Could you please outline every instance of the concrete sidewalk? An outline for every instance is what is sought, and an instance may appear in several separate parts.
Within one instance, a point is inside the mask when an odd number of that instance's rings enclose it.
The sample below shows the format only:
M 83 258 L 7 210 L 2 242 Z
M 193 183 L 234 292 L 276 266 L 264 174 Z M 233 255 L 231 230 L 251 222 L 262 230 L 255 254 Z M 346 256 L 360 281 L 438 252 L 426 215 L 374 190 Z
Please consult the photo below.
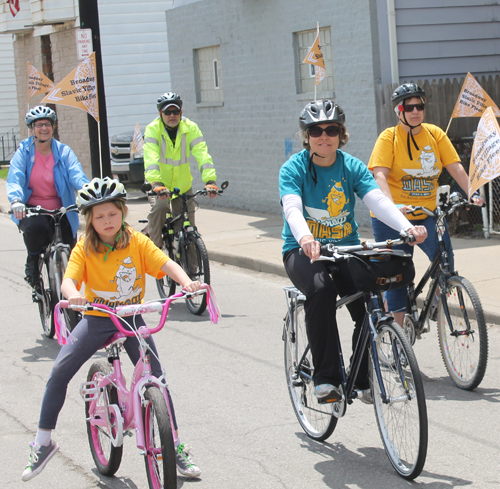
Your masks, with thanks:
M 203 237 L 211 260 L 252 270 L 286 276 L 281 259 L 281 233 L 283 222 L 281 216 L 224 209 L 208 209 L 201 207 L 196 214 L 196 224 Z M 500 237 L 493 237 L 489 239 L 473 239 L 453 238 L 456 267 L 460 274 L 470 280 L 474 285 L 478 293 L 485 311 L 487 323 L 500 323 Z M 146 197 L 139 192 L 131 192 L 128 200 L 129 212 L 128 223 L 139 231 L 145 226 L 138 221 L 146 218 L 150 207 Z M 417 248 L 415 252 L 415 262 L 417 278 L 422 276 L 429 264 L 427 257 Z M 10 208 L 6 194 L 5 181 L 0 183 L 0 212 L 6 213 Z M 362 239 L 373 239 L 371 229 L 361 228 L 360 232 Z M 203 207 L 203 198 L 199 198 L 200 204 Z

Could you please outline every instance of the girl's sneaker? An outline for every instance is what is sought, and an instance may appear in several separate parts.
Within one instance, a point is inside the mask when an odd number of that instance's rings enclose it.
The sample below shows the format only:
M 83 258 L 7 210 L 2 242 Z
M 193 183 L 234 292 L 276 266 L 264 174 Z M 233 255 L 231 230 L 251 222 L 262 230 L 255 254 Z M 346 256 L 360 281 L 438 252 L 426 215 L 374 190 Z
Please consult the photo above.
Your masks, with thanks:
M 46 465 L 59 449 L 59 446 L 52 439 L 49 446 L 41 446 L 34 443 L 35 442 L 30 443 L 31 450 L 28 464 L 22 475 L 22 481 L 29 481 L 39 474 L 44 469 Z
M 201 470 L 195 465 L 191 459 L 189 452 L 190 448 L 182 442 L 178 447 L 176 451 L 176 463 L 177 469 L 183 476 L 192 478 L 200 476 Z

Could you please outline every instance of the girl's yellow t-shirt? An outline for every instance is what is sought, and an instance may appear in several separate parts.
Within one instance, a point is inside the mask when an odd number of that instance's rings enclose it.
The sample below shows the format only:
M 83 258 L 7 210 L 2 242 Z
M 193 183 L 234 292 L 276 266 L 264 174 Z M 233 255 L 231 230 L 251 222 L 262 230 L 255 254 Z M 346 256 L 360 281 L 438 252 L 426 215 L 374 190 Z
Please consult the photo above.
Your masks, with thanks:
M 423 123 L 421 133 L 413 136 L 419 149 L 417 150 L 410 136 L 410 144 L 413 160 L 411 160 L 408 151 L 408 135 L 400 125 L 387 129 L 380 134 L 377 140 L 367 167 L 372 170 L 377 167 L 390 168 L 388 183 L 394 203 L 399 204 L 418 206 L 424 206 L 432 210 L 436 208 L 436 194 L 439 186 L 438 179 L 443 169 L 450 164 L 461 161 L 458 154 L 444 131 L 435 125 Z M 424 219 L 426 215 L 412 217 L 412 219 Z
M 160 269 L 170 258 L 157 248 L 149 238 L 127 226 L 127 232 L 131 233 L 130 245 L 124 249 L 118 249 L 109 253 L 106 261 L 104 261 L 105 251 L 95 254 L 86 255 L 84 251 L 84 238 L 79 240 L 71 254 L 64 278 L 74 279 L 77 283 L 77 289 L 80 290 L 82 283 L 85 283 L 85 297 L 88 302 L 104 304 L 112 308 L 122 305 L 141 303 L 144 297 L 146 280 L 146 273 L 156 278 L 161 278 L 165 275 Z M 95 311 L 90 311 L 85 314 L 106 316 L 106 314 Z

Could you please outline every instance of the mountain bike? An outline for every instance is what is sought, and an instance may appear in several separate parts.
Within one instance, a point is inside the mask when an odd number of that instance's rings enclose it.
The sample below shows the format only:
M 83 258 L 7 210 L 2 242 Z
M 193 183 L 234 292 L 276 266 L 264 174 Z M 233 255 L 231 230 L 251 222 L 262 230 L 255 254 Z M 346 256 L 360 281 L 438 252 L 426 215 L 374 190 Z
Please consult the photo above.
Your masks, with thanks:
M 210 284 L 210 267 L 208 253 L 202 238 L 196 227 L 190 223 L 188 213 L 188 203 L 200 195 L 209 195 L 206 189 L 199 190 L 192 194 L 181 194 L 177 187 L 171 192 L 164 188 L 158 188 L 154 191 L 147 192 L 147 196 L 154 196 L 165 195 L 169 198 L 181 198 L 181 213 L 175 217 L 168 211 L 162 232 L 163 240 L 163 250 L 169 257 L 180 265 L 192 280 L 197 280 L 203 283 Z M 157 288 L 161 299 L 174 294 L 178 284 L 166 275 L 163 279 L 156 279 Z M 191 314 L 201 315 L 207 308 L 206 296 L 196 296 L 191 299 L 186 300 L 186 304 Z M 220 196 L 227 187 L 228 182 L 224 181 L 218 191 Z M 139 222 L 144 223 L 148 220 L 140 220 Z M 180 229 L 175 231 L 179 226 L 182 221 Z
M 61 222 L 62 217 L 69 212 L 78 212 L 77 205 L 70 205 L 70 206 L 52 210 L 45 209 L 40 206 L 32 207 L 26 207 L 26 217 L 42 215 L 47 215 L 53 218 L 54 222 L 54 231 L 51 242 L 47 244 L 40 256 L 39 264 L 40 270 L 40 286 L 32 289 L 32 300 L 38 304 L 39 312 L 44 334 L 49 338 L 53 338 L 55 333 L 54 308 L 55 304 L 60 300 L 64 298 L 61 292 L 61 285 L 71 252 L 71 246 L 64 243 L 62 239 Z M 69 329 L 72 330 L 76 325 L 81 317 L 78 311 L 68 309 L 64 311 Z
M 314 368 L 306 331 L 304 303 L 307 298 L 294 287 L 284 287 L 288 309 L 284 321 L 283 335 L 285 372 L 289 394 L 296 417 L 305 433 L 314 440 L 325 441 L 333 432 L 339 419 L 345 415 L 347 406 L 363 395 L 354 386 L 364 353 L 369 350 L 369 370 L 370 390 L 379 430 L 386 453 L 392 465 L 399 475 L 408 480 L 416 478 L 422 471 L 426 458 L 428 439 L 428 422 L 424 389 L 418 364 L 410 342 L 402 329 L 384 308 L 382 292 L 385 284 L 400 280 L 398 269 L 393 272 L 383 270 L 376 279 L 380 285 L 366 288 L 354 280 L 359 292 L 340 298 L 337 302 L 338 309 L 364 296 L 366 307 L 366 314 L 349 367 L 345 368 L 342 354 L 340 350 L 342 382 L 339 388 L 342 397 L 336 403 L 315 398 L 313 380 Z M 322 246 L 320 260 L 329 260 L 333 263 L 344 260 L 354 261 L 365 260 L 360 251 L 368 256 L 366 263 L 372 270 L 391 259 L 392 246 L 409 241 L 409 236 L 398 240 L 339 247 L 332 245 Z M 333 265 L 331 273 L 336 273 Z
M 449 186 L 441 186 L 438 191 L 439 204 L 434 211 L 421 206 L 414 207 L 406 213 L 414 215 L 420 212 L 435 219 L 436 233 L 438 241 L 439 251 L 436 255 L 416 287 L 413 282 L 408 286 L 407 305 L 403 326 L 412 343 L 424 333 L 429 331 L 429 319 L 431 314 L 432 300 L 439 288 L 440 298 L 437 314 L 437 324 L 439 344 L 443 360 L 450 377 L 456 386 L 465 390 L 472 390 L 480 384 L 486 372 L 488 349 L 488 336 L 484 313 L 479 296 L 471 282 L 457 273 L 450 270 L 450 265 L 443 237 L 445 230 L 445 217 L 462 207 L 471 207 L 475 205 L 462 198 L 456 191 L 449 196 Z M 417 299 L 430 279 L 430 285 L 421 310 L 418 312 Z
M 179 299 L 188 300 L 196 295 L 209 295 L 208 300 L 211 323 L 217 323 L 220 313 L 210 287 L 203 283 L 202 290 L 194 293 L 180 292 L 162 301 L 153 301 L 142 304 L 119 306 L 114 310 L 103 304 L 87 304 L 83 306 L 70 306 L 68 301 L 59 302 L 61 308 L 71 307 L 103 312 L 107 313 L 118 330 L 103 347 L 107 350 L 108 358 L 94 363 L 89 369 L 86 382 L 81 384 L 80 393 L 85 402 L 85 412 L 89 445 L 96 467 L 101 474 L 111 476 L 117 472 L 122 460 L 124 436 L 131 436 L 135 431 L 137 446 L 143 456 L 150 489 L 177 489 L 175 449 L 177 438 L 163 365 L 160 379 L 152 374 L 150 363 L 150 351 L 145 338 L 160 331 L 165 325 L 170 304 Z M 124 341 L 131 336 L 136 336 L 139 341 L 140 357 L 134 369 L 129 390 L 121 368 L 120 355 Z M 128 323 L 121 324 L 122 318 L 147 313 L 160 313 L 161 317 L 157 326 L 152 329 L 145 325 L 135 329 L 135 320 L 131 329 Z

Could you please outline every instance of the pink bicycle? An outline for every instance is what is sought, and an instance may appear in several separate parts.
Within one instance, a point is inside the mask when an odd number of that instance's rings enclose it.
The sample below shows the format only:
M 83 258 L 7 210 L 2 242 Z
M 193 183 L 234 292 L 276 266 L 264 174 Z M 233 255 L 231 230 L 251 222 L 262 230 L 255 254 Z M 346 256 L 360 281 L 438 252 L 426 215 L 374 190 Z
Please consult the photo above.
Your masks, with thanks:
M 119 331 L 110 338 L 104 347 L 108 353 L 108 361 L 96 361 L 89 369 L 86 383 L 81 384 L 80 393 L 86 404 L 85 408 L 88 438 L 92 455 L 97 468 L 101 474 L 108 476 L 115 474 L 121 464 L 124 436 L 136 433 L 137 446 L 144 457 L 149 486 L 152 489 L 164 488 L 169 489 L 177 487 L 175 453 L 176 431 L 172 422 L 172 413 L 163 366 L 161 378 L 153 376 L 150 365 L 150 353 L 146 338 L 162 329 L 166 321 L 169 308 L 172 302 L 179 299 L 189 299 L 198 294 L 206 293 L 211 322 L 216 325 L 220 314 L 212 289 L 209 285 L 203 284 L 201 290 L 195 293 L 181 292 L 160 301 L 154 301 L 136 305 L 125 305 L 113 309 L 101 304 L 89 304 L 77 307 L 107 313 Z M 127 337 L 136 335 L 140 344 L 140 358 L 134 369 L 129 391 L 122 373 L 119 352 Z M 146 325 L 133 330 L 121 326 L 122 317 L 148 313 L 161 313 L 158 326 L 150 329 Z M 71 336 L 61 324 L 62 318 L 60 308 L 78 308 L 70 305 L 68 301 L 60 301 L 56 310 L 58 318 L 56 328 L 60 342 L 71 341 Z

